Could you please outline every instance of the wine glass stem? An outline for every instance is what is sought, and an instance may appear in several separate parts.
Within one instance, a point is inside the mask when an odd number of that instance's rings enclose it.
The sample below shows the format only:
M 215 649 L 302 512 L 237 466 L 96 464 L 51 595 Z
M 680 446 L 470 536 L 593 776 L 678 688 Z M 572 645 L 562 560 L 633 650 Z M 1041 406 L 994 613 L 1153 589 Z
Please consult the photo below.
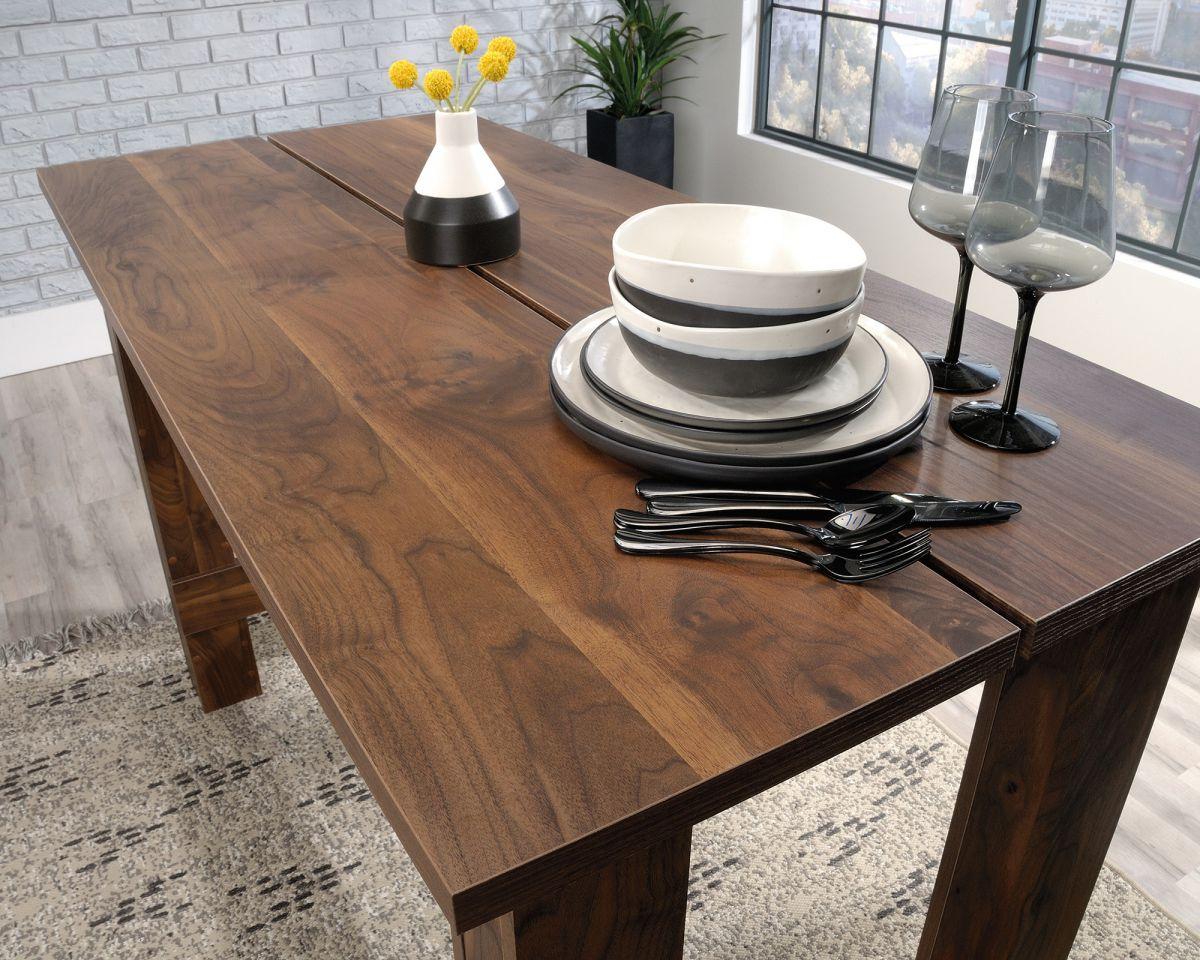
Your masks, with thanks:
M 943 355 L 945 364 L 950 365 L 957 363 L 959 359 L 969 290 L 974 265 L 965 252 L 965 247 L 960 246 L 958 250 L 960 258 L 958 282 L 949 338 Z
M 1042 291 L 1032 288 L 1025 288 L 1017 291 L 1020 304 L 1013 349 L 1002 407 L 1002 413 L 1006 416 L 1010 416 L 1016 412 L 1024 362 L 1035 309 L 1042 295 Z

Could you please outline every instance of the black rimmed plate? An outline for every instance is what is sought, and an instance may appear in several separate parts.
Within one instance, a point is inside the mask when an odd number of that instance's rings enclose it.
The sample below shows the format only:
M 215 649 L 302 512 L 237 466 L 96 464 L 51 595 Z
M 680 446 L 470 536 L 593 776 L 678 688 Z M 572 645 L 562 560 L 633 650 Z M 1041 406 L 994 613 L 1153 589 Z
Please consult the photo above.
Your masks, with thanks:
M 866 317 L 860 321 L 888 355 L 889 374 L 875 401 L 863 411 L 838 423 L 821 425 L 798 431 L 782 431 L 777 439 L 751 440 L 732 431 L 711 431 L 713 437 L 698 437 L 690 430 L 647 417 L 612 402 L 591 386 L 579 360 L 584 345 L 597 326 L 612 317 L 611 310 L 602 310 L 566 330 L 550 361 L 552 388 L 559 405 L 578 425 L 623 447 L 634 448 L 665 457 L 726 466 L 767 467 L 827 466 L 880 449 L 894 449 L 895 442 L 918 434 L 928 414 L 932 389 L 929 371 L 920 354 L 909 342 L 886 326 Z
M 845 418 L 869 405 L 882 389 L 888 373 L 888 358 L 880 344 L 864 327 L 857 328 L 842 359 L 817 382 L 791 394 L 767 397 L 727 397 L 699 394 L 676 385 L 647 369 L 627 346 L 615 319 L 600 323 L 590 335 L 581 353 L 581 367 L 592 385 L 610 399 L 641 414 L 665 422 L 694 428 L 752 433 L 801 429 Z
M 898 454 L 919 443 L 923 422 L 881 446 L 827 462 L 771 466 L 753 466 L 704 462 L 635 447 L 595 431 L 572 415 L 552 389 L 552 398 L 557 414 L 568 429 L 593 448 L 654 476 L 675 477 L 704 481 L 739 482 L 766 486 L 804 480 L 851 482 L 865 476 Z

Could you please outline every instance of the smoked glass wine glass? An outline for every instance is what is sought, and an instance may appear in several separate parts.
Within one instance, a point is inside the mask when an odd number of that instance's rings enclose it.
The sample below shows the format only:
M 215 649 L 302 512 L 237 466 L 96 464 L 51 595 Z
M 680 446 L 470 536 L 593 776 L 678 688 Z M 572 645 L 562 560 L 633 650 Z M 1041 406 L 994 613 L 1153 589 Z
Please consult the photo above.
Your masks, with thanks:
M 991 160 L 1009 114 L 1016 109 L 1029 109 L 1036 99 L 1033 93 L 1009 87 L 974 84 L 960 84 L 947 87 L 942 93 L 909 197 L 909 215 L 926 231 L 952 244 L 959 253 L 959 277 L 949 339 L 944 353 L 924 353 L 936 389 L 960 394 L 990 390 L 1001 381 L 996 366 L 960 354 L 967 301 L 973 266 L 964 249 L 966 229 Z
M 1115 259 L 1113 125 L 1105 120 L 1071 113 L 1024 111 L 1011 114 L 966 232 L 966 253 L 983 272 L 1016 288 L 1020 306 L 1013 351 L 1003 403 L 978 400 L 958 405 L 949 415 L 952 428 L 970 441 L 998 450 L 1024 452 L 1043 450 L 1057 443 L 1061 430 L 1051 418 L 1018 407 L 1018 396 L 1034 310 L 1044 293 L 1073 289 L 1097 281 L 1109 271 Z

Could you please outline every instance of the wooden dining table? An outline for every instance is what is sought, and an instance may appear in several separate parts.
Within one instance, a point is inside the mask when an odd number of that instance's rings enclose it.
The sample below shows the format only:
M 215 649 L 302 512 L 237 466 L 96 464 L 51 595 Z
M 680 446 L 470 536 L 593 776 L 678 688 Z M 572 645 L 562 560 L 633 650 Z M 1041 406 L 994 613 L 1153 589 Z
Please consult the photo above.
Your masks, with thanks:
M 920 443 L 868 477 L 872 488 L 1021 501 L 1024 512 L 1004 525 L 937 529 L 928 560 L 865 586 L 839 585 L 779 559 L 631 558 L 612 546 L 612 510 L 635 505 L 633 470 L 585 445 L 557 421 L 548 391 L 548 360 L 562 330 L 606 304 L 613 229 L 642 208 L 688 198 L 486 121 L 480 137 L 522 206 L 523 249 L 512 259 L 473 268 L 435 269 L 406 258 L 401 211 L 433 141 L 429 115 L 217 143 L 41 169 L 39 179 L 104 307 L 187 661 L 203 709 L 216 710 L 261 692 L 246 618 L 265 608 L 449 923 L 457 957 L 475 960 L 667 960 L 683 954 L 691 827 L 985 680 L 986 687 L 918 955 L 943 960 L 1066 958 L 1121 812 L 1200 584 L 1200 410 L 1039 341 L 1032 344 L 1022 398 L 1063 425 L 1060 447 L 1019 457 L 967 444 L 946 427 L 954 397 L 938 395 Z M 946 302 L 872 272 L 865 312 L 926 348 L 941 342 L 949 319 Z M 971 316 L 969 345 L 981 355 L 1006 356 L 1010 330 Z

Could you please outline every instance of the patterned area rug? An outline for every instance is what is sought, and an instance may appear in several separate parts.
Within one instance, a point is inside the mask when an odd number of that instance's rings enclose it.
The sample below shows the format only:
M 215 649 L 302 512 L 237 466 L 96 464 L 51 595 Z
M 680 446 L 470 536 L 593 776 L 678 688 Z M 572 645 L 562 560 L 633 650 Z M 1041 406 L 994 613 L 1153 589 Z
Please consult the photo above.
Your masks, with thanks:
M 451 949 L 444 920 L 361 781 L 268 620 L 253 626 L 265 696 L 211 715 L 201 715 L 184 670 L 175 629 L 142 613 L 12 650 L 0 675 L 0 952 L 3 958 L 189 958 L 450 959 Z M 929 720 L 920 717 L 695 828 L 688 924 L 688 958 L 776 960 L 895 960 L 914 953 L 965 754 Z M 1200 945 L 1110 869 L 1105 868 L 1072 958 L 1200 960 Z

